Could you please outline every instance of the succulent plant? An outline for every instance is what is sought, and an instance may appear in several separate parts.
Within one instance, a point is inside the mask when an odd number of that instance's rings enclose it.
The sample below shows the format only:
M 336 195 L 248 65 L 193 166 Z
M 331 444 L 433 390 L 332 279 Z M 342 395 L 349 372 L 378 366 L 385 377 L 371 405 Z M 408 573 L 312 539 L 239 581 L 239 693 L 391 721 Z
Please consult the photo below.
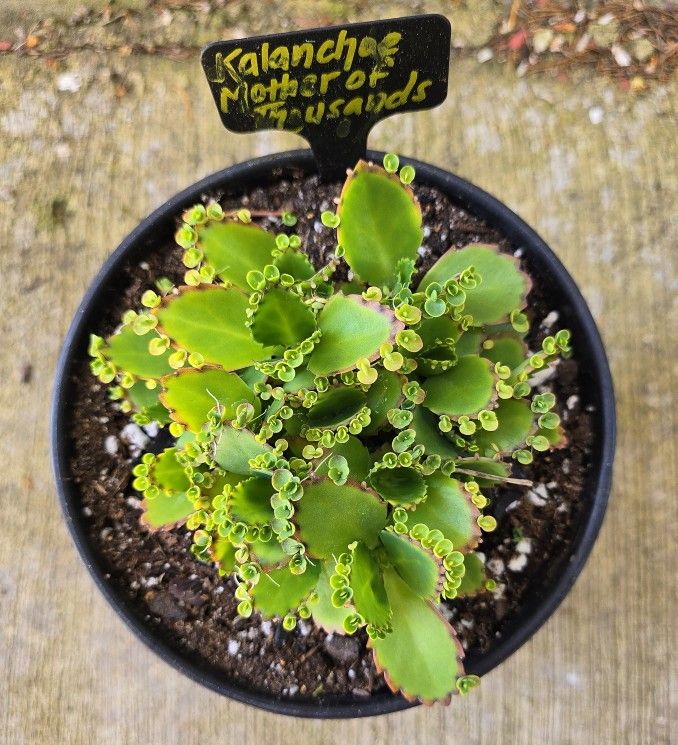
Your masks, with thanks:
M 220 575 L 233 577 L 240 616 L 280 617 L 286 631 L 308 617 L 324 628 L 349 635 L 365 627 L 376 665 L 391 688 L 409 698 L 431 703 L 474 688 L 479 679 L 464 674 L 462 649 L 439 603 L 492 588 L 476 550 L 483 532 L 497 527 L 483 490 L 510 479 L 511 462 L 530 463 L 535 453 L 557 446 L 564 439 L 552 394 L 536 394 L 530 377 L 570 349 L 566 329 L 546 338 L 537 351 L 527 351 L 525 303 L 531 284 L 514 257 L 480 244 L 449 250 L 416 282 L 416 263 L 423 236 L 421 211 L 410 185 L 415 171 L 389 153 L 382 167 L 361 161 L 348 175 L 335 212 L 323 212 L 322 224 L 336 232 L 337 246 L 326 266 L 313 267 L 293 229 L 295 216 L 284 212 L 277 236 L 253 223 L 246 209 L 227 215 L 215 200 L 186 210 L 176 236 L 186 268 L 184 287 L 162 278 L 141 296 L 141 307 L 124 313 L 121 326 L 107 339 L 91 336 L 91 369 L 139 426 L 154 422 L 168 429 L 174 443 L 159 454 L 145 453 L 133 469 L 133 487 L 144 495 L 142 523 L 151 531 L 183 525 L 191 532 L 194 557 L 215 564 Z M 345 260 L 353 275 L 350 282 L 333 282 L 334 270 Z

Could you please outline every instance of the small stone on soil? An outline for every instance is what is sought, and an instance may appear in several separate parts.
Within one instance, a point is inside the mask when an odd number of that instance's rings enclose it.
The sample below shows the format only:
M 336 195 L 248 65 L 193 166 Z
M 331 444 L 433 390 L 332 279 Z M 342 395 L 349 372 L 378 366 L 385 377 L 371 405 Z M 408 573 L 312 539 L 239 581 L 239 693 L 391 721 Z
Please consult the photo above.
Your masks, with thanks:
M 150 438 L 146 435 L 140 427 L 131 421 L 121 430 L 120 439 L 127 444 L 131 454 L 134 456 L 138 455 L 144 449 L 148 443 Z
M 528 562 L 527 556 L 523 553 L 521 553 L 511 559 L 508 564 L 508 570 L 515 572 L 520 572 L 524 569 Z
M 559 319 L 559 315 L 558 311 L 552 310 L 554 311 L 549 312 L 542 322 L 541 325 L 543 328 L 548 329 L 552 327 Z
M 516 544 L 516 551 L 521 554 L 530 554 L 532 550 L 532 547 L 530 539 L 523 539 Z
M 346 665 L 352 664 L 358 660 L 360 655 L 360 647 L 357 639 L 349 636 L 329 635 L 324 640 L 323 647 L 325 651 L 332 659 L 341 664 Z
M 104 445 L 104 449 L 109 455 L 113 455 L 117 454 L 119 442 L 118 438 L 113 435 L 110 435 L 105 438 Z
M 575 408 L 575 407 L 579 402 L 579 397 L 575 393 L 567 398 L 566 405 L 569 410 L 571 410 Z

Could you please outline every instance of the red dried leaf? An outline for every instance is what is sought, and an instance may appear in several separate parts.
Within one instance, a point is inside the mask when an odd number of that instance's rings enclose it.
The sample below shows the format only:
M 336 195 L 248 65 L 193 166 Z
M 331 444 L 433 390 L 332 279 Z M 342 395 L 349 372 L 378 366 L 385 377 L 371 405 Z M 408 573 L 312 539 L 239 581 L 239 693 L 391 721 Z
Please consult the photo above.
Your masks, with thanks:
M 525 44 L 527 39 L 526 31 L 522 30 L 517 32 L 511 36 L 508 42 L 508 48 L 512 51 L 517 51 L 521 49 Z

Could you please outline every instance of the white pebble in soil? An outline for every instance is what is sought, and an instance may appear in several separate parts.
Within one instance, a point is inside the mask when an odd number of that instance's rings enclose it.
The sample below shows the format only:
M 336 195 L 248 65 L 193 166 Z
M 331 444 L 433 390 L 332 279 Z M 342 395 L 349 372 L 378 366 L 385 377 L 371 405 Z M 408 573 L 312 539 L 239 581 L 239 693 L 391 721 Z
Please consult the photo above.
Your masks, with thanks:
M 508 569 L 513 572 L 520 572 L 524 569 L 528 562 L 527 554 L 522 553 L 515 556 L 509 561 L 508 565 Z
M 552 310 L 554 311 L 549 312 L 545 318 L 541 321 L 541 326 L 546 329 L 550 329 L 559 319 L 559 315 L 558 311 Z
M 516 551 L 520 554 L 531 554 L 532 548 L 531 539 L 527 538 L 523 538 L 523 539 L 519 541 L 516 545 Z
M 492 593 L 494 599 L 496 600 L 503 599 L 505 594 L 506 584 L 500 583 L 495 588 Z
M 235 656 L 238 652 L 240 647 L 240 643 L 235 640 L 229 640 L 227 647 L 227 652 L 229 656 Z
M 142 427 L 142 428 L 149 437 L 154 438 L 158 435 L 159 430 L 159 426 L 156 422 L 152 422 Z
M 575 394 L 571 394 L 566 401 L 566 405 L 569 410 L 571 410 L 575 408 L 579 402 L 579 396 Z
M 272 629 L 272 625 L 270 621 L 266 620 L 265 620 L 263 621 L 262 621 L 260 626 L 261 630 L 264 635 L 269 636 L 271 633 Z
M 105 438 L 104 445 L 105 452 L 110 455 L 114 455 L 118 452 L 119 442 L 118 438 L 114 435 L 110 435 Z
M 544 484 L 539 484 L 533 489 L 528 490 L 528 497 L 531 503 L 537 506 L 544 506 L 549 496 L 549 494 Z
M 487 562 L 487 568 L 490 572 L 496 576 L 502 575 L 505 569 L 505 565 L 504 561 L 500 558 L 493 558 Z
M 125 443 L 126 443 L 132 455 L 137 455 L 145 448 L 149 441 L 149 438 L 139 426 L 131 422 L 124 426 L 120 433 L 120 439 Z

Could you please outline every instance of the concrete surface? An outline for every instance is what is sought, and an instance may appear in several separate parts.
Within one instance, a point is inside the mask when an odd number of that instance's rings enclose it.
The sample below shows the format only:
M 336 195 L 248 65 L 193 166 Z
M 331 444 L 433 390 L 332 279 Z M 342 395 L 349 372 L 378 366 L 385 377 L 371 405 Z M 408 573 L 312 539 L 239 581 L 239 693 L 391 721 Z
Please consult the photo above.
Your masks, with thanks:
M 0 743 L 36 745 L 42 743 L 333 743 L 433 743 L 669 745 L 676 692 L 672 631 L 675 621 L 676 450 L 674 409 L 676 204 L 678 171 L 675 155 L 676 85 L 655 86 L 638 97 L 617 90 L 611 82 L 585 74 L 572 83 L 546 77 L 522 78 L 492 62 L 480 65 L 472 55 L 453 64 L 448 101 L 438 110 L 390 119 L 374 131 L 370 144 L 415 156 L 454 170 L 503 199 L 544 235 L 579 282 L 606 339 L 616 382 L 620 429 L 614 491 L 607 521 L 583 576 L 554 618 L 506 664 L 486 677 L 478 692 L 446 708 L 419 709 L 386 718 L 342 723 L 296 722 L 251 710 L 203 690 L 168 668 L 131 636 L 95 589 L 70 542 L 57 507 L 48 458 L 48 403 L 55 360 L 64 334 L 84 290 L 106 256 L 141 218 L 185 185 L 234 161 L 299 145 L 292 135 L 230 136 L 222 128 L 196 59 L 180 62 L 158 57 L 82 51 L 59 60 L 0 57 L 0 244 L 3 256 L 0 325 L 0 411 L 2 540 L 0 554 Z M 245 33 L 313 8 L 296 3 L 268 2 L 238 15 Z M 368 3 L 323 3 L 335 19 L 368 15 Z M 417 9 L 446 9 L 452 17 L 461 3 L 419 3 Z M 10 1 L 11 7 L 43 13 L 47 4 Z M 390 2 L 384 16 L 407 12 L 413 3 Z

